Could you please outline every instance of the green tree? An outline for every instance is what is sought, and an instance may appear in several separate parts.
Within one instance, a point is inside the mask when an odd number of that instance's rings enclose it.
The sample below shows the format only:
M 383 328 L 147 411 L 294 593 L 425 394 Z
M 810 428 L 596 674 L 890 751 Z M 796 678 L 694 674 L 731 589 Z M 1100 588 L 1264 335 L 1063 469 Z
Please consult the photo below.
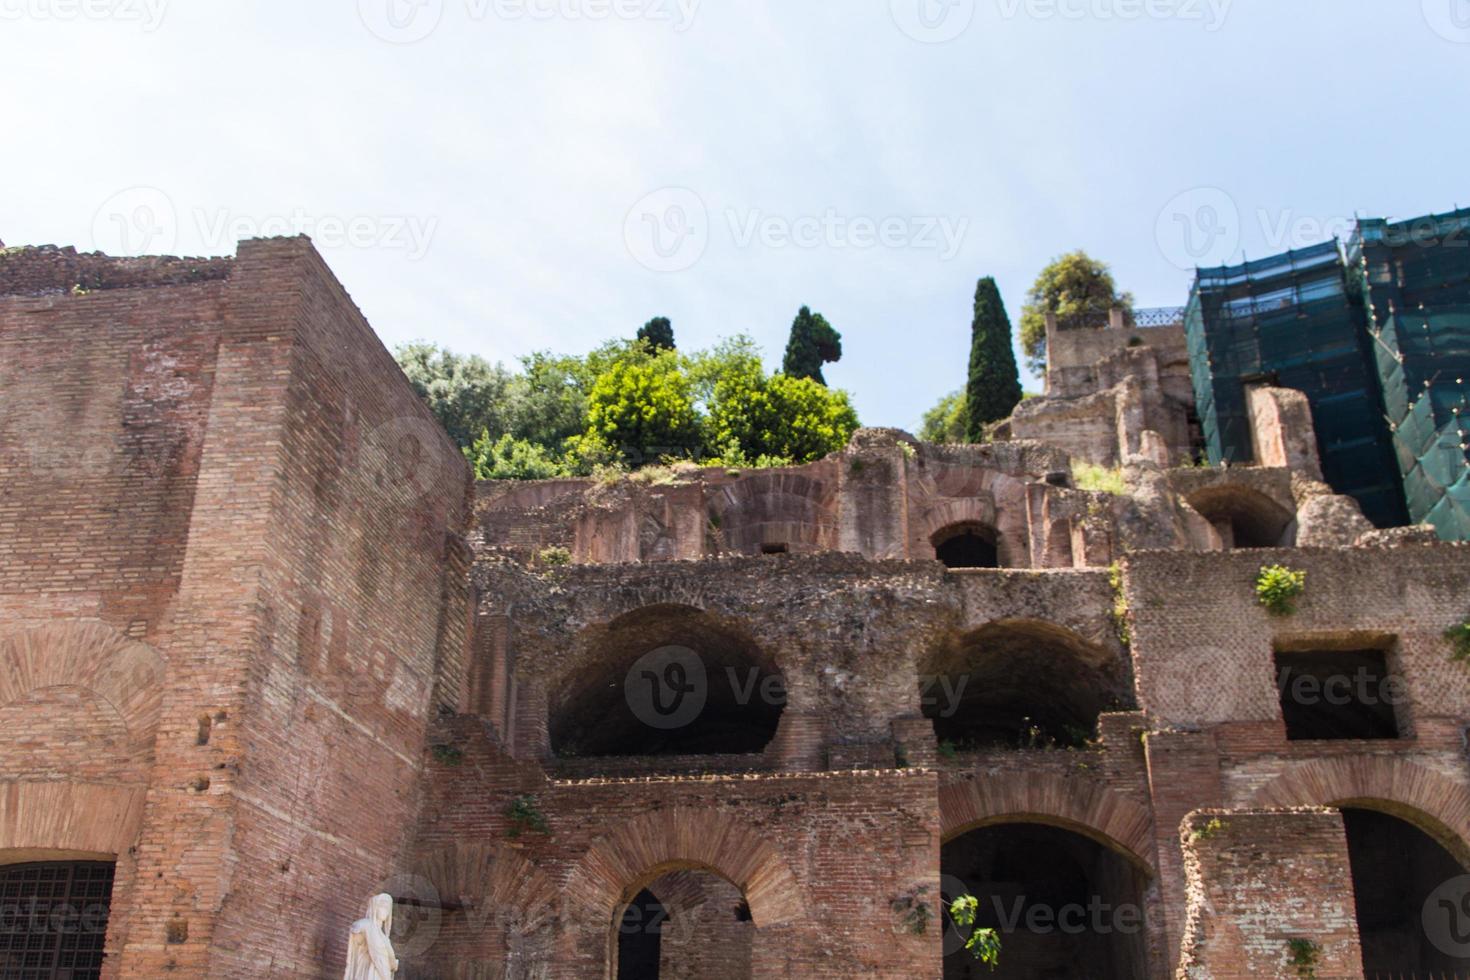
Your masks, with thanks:
M 671 350 L 675 349 L 674 335 L 670 319 L 664 317 L 655 317 L 647 322 L 637 333 L 637 339 L 645 341 L 655 350 Z
M 1011 324 L 998 288 L 993 278 L 987 277 L 978 281 L 973 305 L 972 338 L 965 401 L 967 442 L 978 443 L 984 441 L 986 425 L 1008 417 L 1020 401 L 1022 394 L 1012 343 Z
M 518 480 L 547 479 L 569 475 L 568 467 L 543 446 L 505 434 L 493 441 L 487 430 L 465 453 L 472 465 L 477 479 L 494 480 Z
M 398 347 L 394 355 L 414 389 L 425 402 L 457 445 L 466 449 L 486 429 L 496 436 L 511 429 L 514 423 L 512 401 L 508 396 L 515 377 L 501 365 L 492 364 L 477 355 L 464 356 L 425 342 L 415 342 Z
M 588 397 L 587 437 L 617 449 L 630 464 L 637 466 L 668 456 L 688 456 L 696 454 L 701 445 L 701 421 L 695 405 L 692 383 L 677 353 L 664 350 L 656 354 L 636 354 L 616 360 L 594 381 Z
M 536 352 L 521 358 L 522 371 L 511 387 L 513 425 L 510 431 L 517 438 L 543 447 L 552 452 L 558 451 L 568 438 L 584 432 L 586 428 L 587 395 L 594 377 L 587 377 L 585 358 L 553 355 L 548 352 Z
M 963 443 L 967 441 L 967 417 L 964 391 L 955 391 L 945 396 L 932 408 L 924 414 L 919 435 L 922 440 L 934 443 Z
M 797 378 L 809 378 L 822 385 L 826 383 L 822 373 L 822 364 L 840 361 L 842 354 L 840 334 L 818 313 L 812 313 L 808 307 L 802 306 L 793 323 L 783 362 L 783 371 L 786 375 Z
M 765 375 L 755 343 L 743 336 L 722 343 L 718 348 L 695 357 L 690 371 L 709 413 L 706 422 L 707 444 L 720 453 L 723 462 L 757 465 L 807 462 L 843 448 L 859 422 L 846 392 L 829 389 L 815 380 L 783 374 Z
M 1038 372 L 1045 370 L 1045 317 L 1048 312 L 1057 314 L 1058 329 L 1067 330 L 1105 324 L 1111 308 L 1122 308 L 1131 323 L 1133 298 L 1130 294 L 1118 292 L 1109 267 L 1079 249 L 1056 258 L 1041 271 L 1028 294 L 1022 315 L 1020 330 L 1022 345 L 1029 367 Z

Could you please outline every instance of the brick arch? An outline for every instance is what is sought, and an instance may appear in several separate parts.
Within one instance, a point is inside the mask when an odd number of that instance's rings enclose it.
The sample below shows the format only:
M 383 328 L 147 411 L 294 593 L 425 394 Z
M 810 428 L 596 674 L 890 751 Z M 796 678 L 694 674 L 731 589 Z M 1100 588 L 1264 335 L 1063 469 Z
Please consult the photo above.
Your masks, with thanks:
M 939 793 L 942 840 L 946 842 L 981 827 L 1003 823 L 1027 822 L 1051 825 L 1083 835 L 1121 855 L 1150 876 L 1154 875 L 1152 820 L 1148 810 L 1132 800 L 1089 779 L 1018 773 L 994 776 L 942 786 Z
M 440 901 L 452 905 L 465 904 L 471 911 L 511 909 L 518 929 L 533 930 L 547 926 L 555 915 L 557 892 L 551 881 L 536 865 L 516 851 L 501 844 L 485 843 L 456 843 L 421 853 L 411 865 L 414 874 L 423 878 L 435 890 Z
M 1443 775 L 1408 760 L 1362 756 L 1314 760 L 1294 765 L 1255 792 L 1252 806 L 1350 806 L 1376 810 L 1407 821 L 1440 842 L 1465 868 L 1470 868 L 1470 788 Z
M 83 855 L 107 858 L 125 854 L 134 843 L 141 823 L 147 786 L 49 781 L 45 782 L 0 782 L 0 865 L 35 860 L 62 859 L 57 855 Z
M 837 534 L 833 488 L 829 483 L 786 468 L 749 474 L 714 491 L 710 496 L 709 512 L 719 517 L 717 536 L 725 550 L 742 554 L 759 554 L 763 544 L 784 544 L 796 552 L 811 552 L 835 547 Z
M 109 709 L 125 727 L 129 751 L 150 758 L 154 737 L 161 712 L 164 660 L 154 648 L 125 636 L 102 622 L 80 621 L 45 626 L 0 639 L 0 709 L 43 691 L 56 688 L 81 689 Z
M 599 921 L 611 921 L 623 904 L 662 875 L 676 870 L 701 869 L 723 877 L 743 893 L 756 928 L 784 926 L 807 918 L 806 896 L 786 861 L 766 839 L 727 816 L 707 811 L 676 808 L 641 815 L 594 842 L 571 875 L 565 893 L 569 901 L 582 905 Z

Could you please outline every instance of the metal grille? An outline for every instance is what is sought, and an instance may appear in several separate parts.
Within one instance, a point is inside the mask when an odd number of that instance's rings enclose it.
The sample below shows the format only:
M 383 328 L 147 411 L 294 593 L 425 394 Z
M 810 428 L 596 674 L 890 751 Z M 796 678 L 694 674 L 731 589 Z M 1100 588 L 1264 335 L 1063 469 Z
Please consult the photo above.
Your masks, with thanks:
M 100 976 L 115 866 L 109 862 L 45 862 L 0 867 L 0 980 L 87 980 Z
M 1186 311 L 1186 307 L 1164 307 L 1160 308 L 1136 308 L 1133 312 L 1133 326 L 1144 328 L 1178 326 L 1183 324 Z

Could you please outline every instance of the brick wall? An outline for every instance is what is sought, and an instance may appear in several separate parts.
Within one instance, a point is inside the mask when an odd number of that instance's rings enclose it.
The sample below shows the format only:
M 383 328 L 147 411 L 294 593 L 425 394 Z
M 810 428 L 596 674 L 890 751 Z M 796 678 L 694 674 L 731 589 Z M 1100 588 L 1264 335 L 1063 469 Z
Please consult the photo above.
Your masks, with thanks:
M 8 251 L 0 258 L 0 362 L 7 408 L 0 422 L 0 462 L 7 491 L 0 501 L 0 677 L 0 724 L 11 736 L 0 764 L 0 786 L 21 818 L 0 829 L 0 858 L 80 851 L 120 859 L 108 945 L 108 975 L 300 976 L 340 970 L 344 929 L 406 846 L 417 804 L 424 731 L 434 701 L 461 698 L 468 628 L 465 464 L 305 240 L 245 242 L 235 260 L 118 260 L 51 249 Z
M 1188 889 L 1188 922 L 1179 976 L 1191 978 L 1287 978 L 1309 976 L 1347 980 L 1363 977 L 1342 818 L 1335 810 L 1205 810 L 1192 813 L 1179 828 L 1185 852 Z

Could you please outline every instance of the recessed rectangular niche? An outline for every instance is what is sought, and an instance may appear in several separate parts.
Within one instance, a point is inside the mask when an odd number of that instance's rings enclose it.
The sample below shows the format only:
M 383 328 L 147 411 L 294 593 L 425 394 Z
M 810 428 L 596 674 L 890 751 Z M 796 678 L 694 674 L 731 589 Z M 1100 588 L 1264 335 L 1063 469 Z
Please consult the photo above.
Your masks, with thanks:
M 790 551 L 787 543 L 767 543 L 761 545 L 761 553 L 764 555 L 777 555 L 786 554 Z
M 1397 708 L 1402 685 L 1389 672 L 1387 651 L 1381 649 L 1331 650 L 1276 650 L 1275 659 L 1277 686 L 1288 740 L 1375 740 L 1400 738 Z

